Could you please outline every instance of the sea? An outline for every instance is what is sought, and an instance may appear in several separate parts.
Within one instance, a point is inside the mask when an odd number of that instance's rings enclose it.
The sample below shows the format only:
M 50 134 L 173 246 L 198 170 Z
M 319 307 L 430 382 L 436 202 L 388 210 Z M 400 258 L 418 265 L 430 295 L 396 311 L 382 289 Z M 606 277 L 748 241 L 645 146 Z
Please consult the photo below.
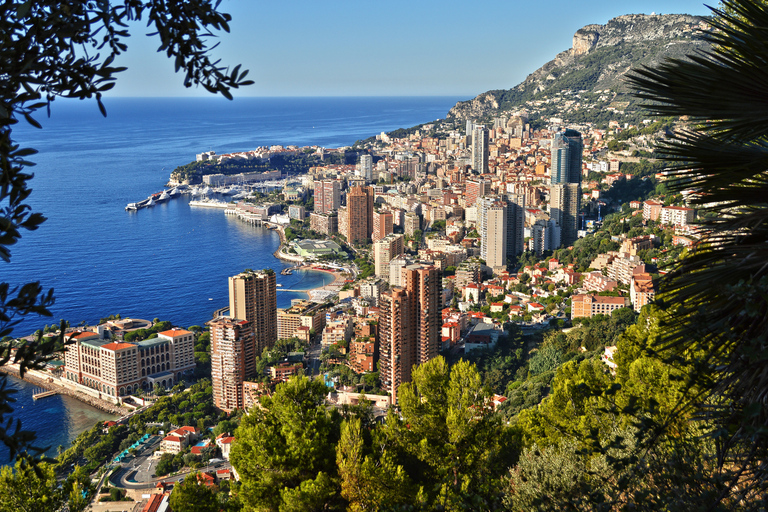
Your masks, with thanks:
M 15 328 L 14 336 L 22 336 L 66 318 L 73 326 L 83 322 L 91 325 L 112 314 L 135 318 L 167 320 L 180 327 L 205 324 L 215 310 L 228 305 L 227 277 L 246 269 L 273 268 L 278 274 L 278 307 L 287 307 L 291 299 L 307 295 L 289 290 L 305 290 L 321 286 L 333 279 L 329 273 L 306 271 L 283 276 L 278 272 L 291 265 L 272 256 L 279 246 L 279 235 L 273 231 L 248 225 L 215 209 L 189 207 L 189 195 L 135 212 L 125 212 L 125 206 L 162 190 L 174 168 L 192 162 L 197 154 L 209 150 L 220 154 L 273 145 L 341 147 L 378 134 L 443 118 L 460 97 L 331 97 L 323 98 L 236 98 L 233 102 L 220 98 L 105 98 L 106 118 L 100 114 L 95 101 L 55 100 L 48 117 L 44 108 L 35 116 L 44 128 L 38 130 L 22 120 L 14 127 L 13 138 L 22 147 L 36 148 L 29 204 L 48 218 L 37 231 L 23 232 L 21 241 L 12 247 L 11 263 L 0 263 L 0 280 L 15 286 L 38 280 L 45 289 L 53 288 L 56 299 L 49 317 L 27 317 Z M 9 378 L 10 385 L 19 390 L 14 418 L 22 419 L 23 427 L 36 430 L 40 445 L 51 446 L 51 456 L 59 445 L 67 446 L 82 431 L 111 416 L 72 399 L 58 395 L 32 402 L 34 387 Z M 7 462 L 7 451 L 0 445 L 0 464 Z

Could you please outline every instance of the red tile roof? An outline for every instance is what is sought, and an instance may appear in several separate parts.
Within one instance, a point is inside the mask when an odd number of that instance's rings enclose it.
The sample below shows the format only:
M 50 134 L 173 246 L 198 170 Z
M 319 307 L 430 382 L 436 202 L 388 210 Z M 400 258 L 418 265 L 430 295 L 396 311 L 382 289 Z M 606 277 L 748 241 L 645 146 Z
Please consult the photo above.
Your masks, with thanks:
M 104 349 L 115 351 L 130 348 L 135 348 L 135 345 L 129 343 L 125 343 L 113 342 L 114 343 L 109 343 L 102 346 L 103 350 Z
M 189 335 L 193 333 L 191 332 L 183 329 L 177 328 L 173 328 L 173 329 L 165 331 L 160 332 L 157 334 L 164 335 L 170 337 L 172 337 L 184 335 Z

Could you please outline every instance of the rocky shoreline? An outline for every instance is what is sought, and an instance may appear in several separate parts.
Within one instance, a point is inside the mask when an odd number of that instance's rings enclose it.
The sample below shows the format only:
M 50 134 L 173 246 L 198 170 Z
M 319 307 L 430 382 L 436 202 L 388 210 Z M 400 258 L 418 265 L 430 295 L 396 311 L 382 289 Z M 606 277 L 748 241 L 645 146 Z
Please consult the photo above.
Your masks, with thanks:
M 27 371 L 22 379 L 17 368 L 9 365 L 4 365 L 0 367 L 0 372 L 4 373 L 46 389 L 56 391 L 61 394 L 69 396 L 100 410 L 118 416 L 122 416 L 130 412 L 130 410 L 110 402 L 93 397 L 59 385 L 54 381 L 50 381 L 40 376 L 31 373 Z

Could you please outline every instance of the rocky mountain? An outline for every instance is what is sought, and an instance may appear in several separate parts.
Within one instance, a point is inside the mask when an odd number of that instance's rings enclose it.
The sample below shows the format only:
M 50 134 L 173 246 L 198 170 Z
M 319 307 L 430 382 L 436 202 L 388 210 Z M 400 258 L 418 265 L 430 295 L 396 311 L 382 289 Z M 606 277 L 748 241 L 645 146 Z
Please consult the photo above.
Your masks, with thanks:
M 634 104 L 623 81 L 623 77 L 629 70 L 643 65 L 652 67 L 668 57 L 681 57 L 709 47 L 699 36 L 707 27 L 706 18 L 687 15 L 647 15 L 633 14 L 614 18 L 604 25 L 588 25 L 576 31 L 571 49 L 562 52 L 549 62 L 531 74 L 521 83 L 512 89 L 488 91 L 471 100 L 457 103 L 448 113 L 448 118 L 459 119 L 479 119 L 505 111 L 520 109 L 560 93 L 610 93 L 611 104 L 622 109 Z

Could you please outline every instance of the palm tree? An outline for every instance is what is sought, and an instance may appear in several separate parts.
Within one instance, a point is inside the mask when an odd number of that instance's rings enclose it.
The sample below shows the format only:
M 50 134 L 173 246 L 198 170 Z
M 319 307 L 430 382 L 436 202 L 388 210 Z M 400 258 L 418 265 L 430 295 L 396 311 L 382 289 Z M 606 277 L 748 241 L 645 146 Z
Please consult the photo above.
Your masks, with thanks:
M 753 501 L 768 491 L 768 6 L 764 0 L 725 0 L 720 9 L 713 9 L 712 29 L 702 36 L 713 44 L 712 50 L 682 59 L 669 60 L 655 69 L 644 68 L 630 73 L 629 82 L 657 116 L 688 116 L 690 128 L 676 132 L 656 149 L 669 164 L 669 188 L 672 193 L 689 192 L 690 203 L 709 216 L 699 223 L 701 240 L 686 256 L 675 263 L 661 282 L 657 301 L 666 308 L 663 355 L 671 361 L 689 368 L 689 392 L 678 411 L 695 412 L 704 423 L 716 447 L 718 464 L 729 473 L 728 499 Z

